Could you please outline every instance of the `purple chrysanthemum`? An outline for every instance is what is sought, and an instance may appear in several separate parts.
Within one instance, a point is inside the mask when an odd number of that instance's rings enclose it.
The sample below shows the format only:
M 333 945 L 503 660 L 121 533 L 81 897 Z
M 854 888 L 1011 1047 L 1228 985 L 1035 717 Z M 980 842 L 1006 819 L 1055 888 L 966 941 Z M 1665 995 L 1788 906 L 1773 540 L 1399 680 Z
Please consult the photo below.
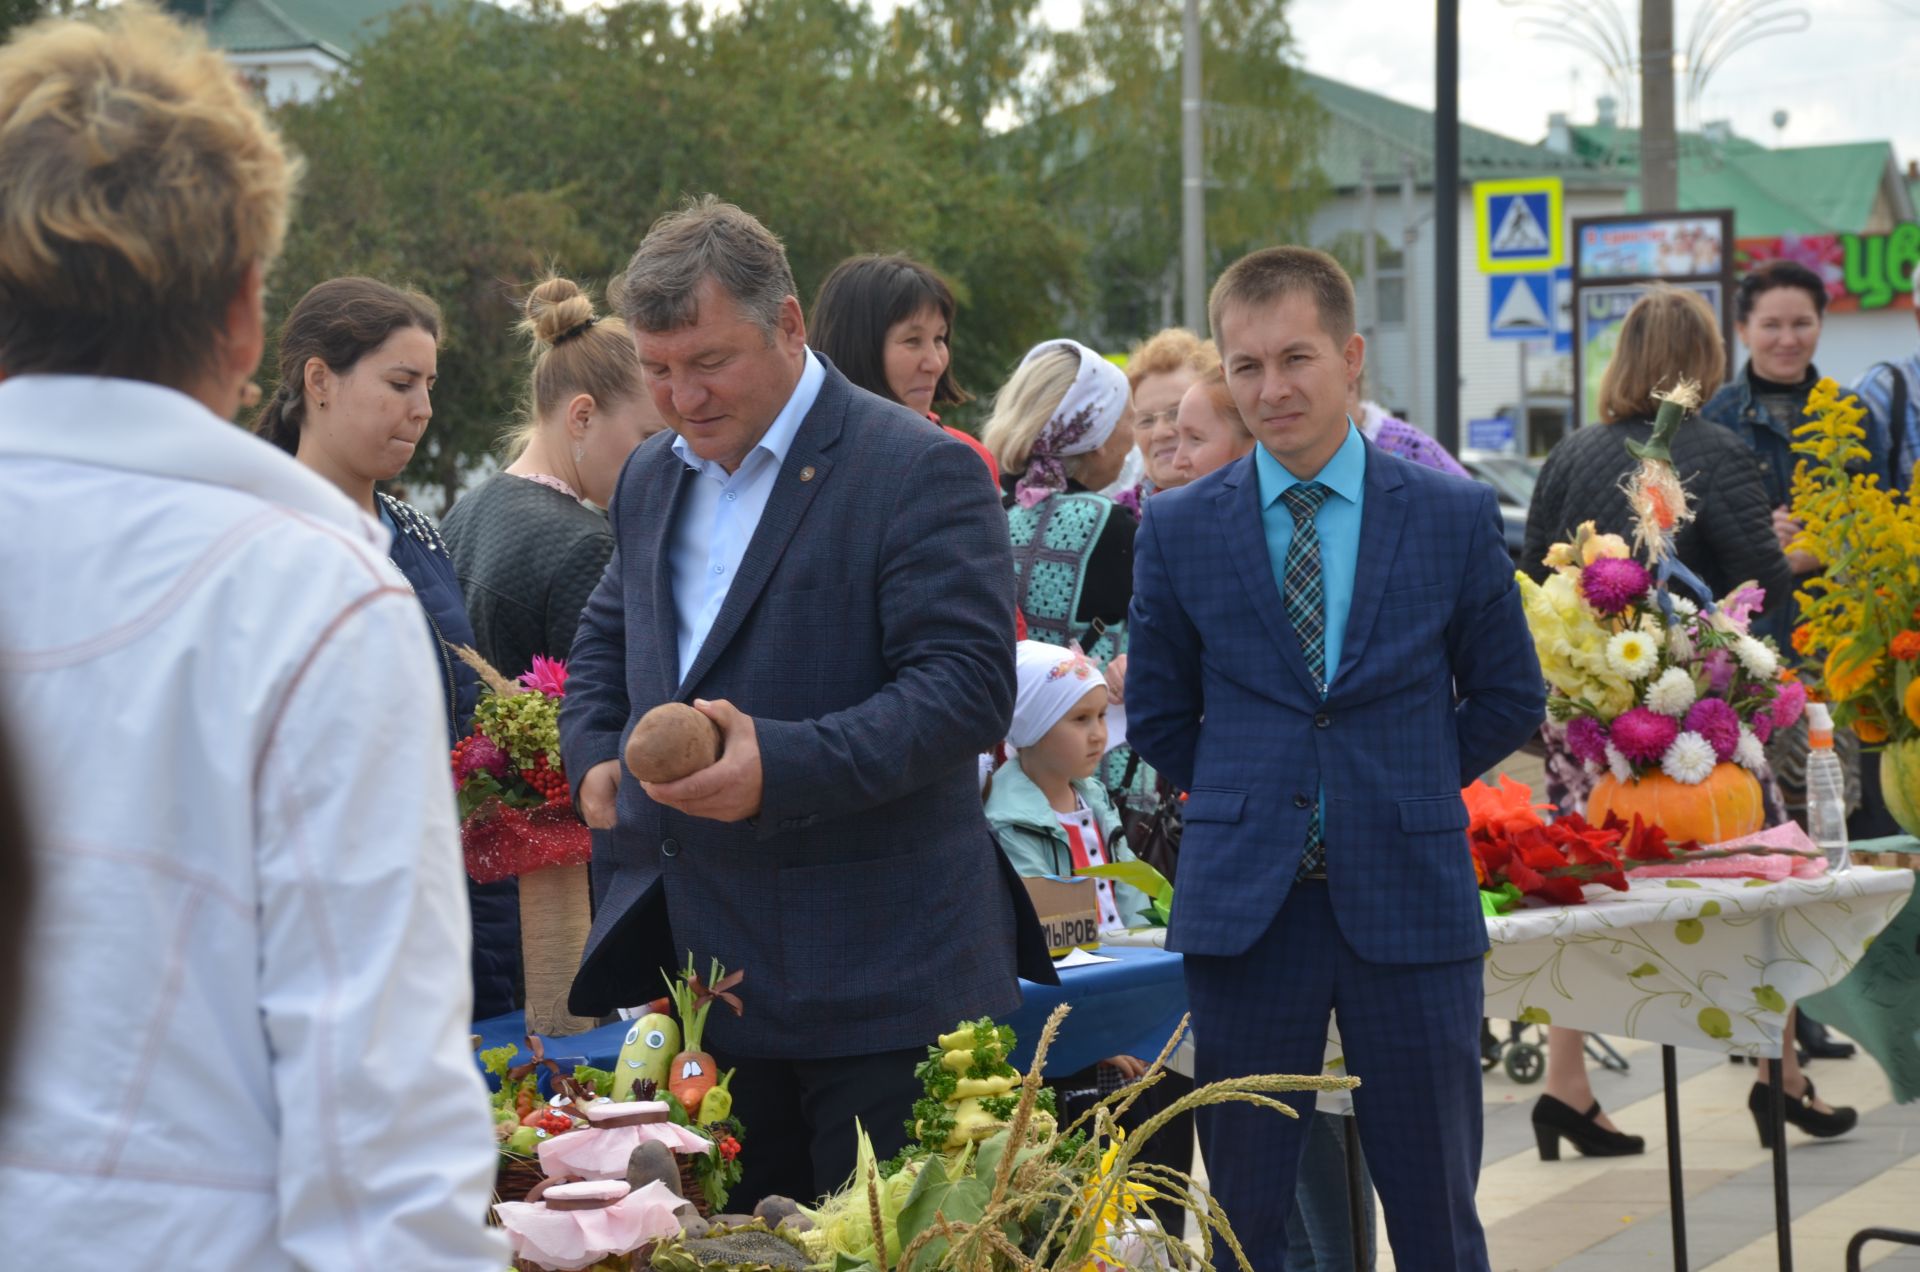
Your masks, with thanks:
M 1591 717 L 1581 716 L 1570 721 L 1566 730 L 1566 747 L 1574 757 L 1597 765 L 1606 763 L 1606 750 L 1608 735 L 1605 726 Z
M 1686 716 L 1685 729 L 1698 734 L 1710 744 L 1718 762 L 1726 762 L 1731 759 L 1739 742 L 1740 722 L 1738 715 L 1730 704 L 1720 698 L 1706 698 L 1695 703 Z
M 1796 680 L 1784 683 L 1771 706 L 1773 728 L 1787 728 L 1799 719 L 1807 703 L 1807 691 L 1803 683 Z
M 1584 598 L 1602 614 L 1617 614 L 1645 595 L 1652 583 L 1647 570 L 1637 562 L 1626 558 L 1601 558 L 1586 566 L 1581 573 L 1581 586 Z
M 1670 717 L 1658 714 L 1644 707 L 1634 707 L 1613 720 L 1611 731 L 1611 742 L 1629 762 L 1642 765 L 1658 763 L 1680 732 L 1679 723 Z
M 1774 716 L 1770 707 L 1759 707 L 1747 724 L 1760 743 L 1764 744 L 1768 742 L 1775 727 Z
M 1735 660 L 1729 652 L 1723 649 L 1713 649 L 1707 653 L 1702 662 L 1708 675 L 1710 692 L 1714 694 L 1724 694 L 1732 682 L 1736 667 Z

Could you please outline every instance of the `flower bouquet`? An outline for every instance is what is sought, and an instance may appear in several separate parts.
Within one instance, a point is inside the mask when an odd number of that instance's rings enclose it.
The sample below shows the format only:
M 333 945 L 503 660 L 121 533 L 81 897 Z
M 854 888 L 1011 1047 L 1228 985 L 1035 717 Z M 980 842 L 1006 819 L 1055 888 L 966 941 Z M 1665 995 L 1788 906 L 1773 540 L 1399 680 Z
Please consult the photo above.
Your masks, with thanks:
M 1592 522 L 1582 524 L 1571 543 L 1554 544 L 1545 561 L 1556 572 L 1540 585 L 1520 577 L 1524 609 L 1550 690 L 1549 713 L 1564 725 L 1570 754 L 1596 771 L 1605 770 L 1584 813 L 1589 822 L 1604 823 L 1610 813 L 1630 824 L 1635 813 L 1677 839 L 1713 843 L 1753 833 L 1763 822 L 1762 794 L 1755 775 L 1765 769 L 1764 744 L 1773 731 L 1797 720 L 1806 703 L 1806 688 L 1781 667 L 1775 647 L 1749 630 L 1751 617 L 1765 599 L 1761 588 L 1746 584 L 1718 603 L 1702 594 L 1703 605 L 1673 592 L 1632 556 L 1621 537 L 1596 533 Z
M 1864 414 L 1852 396 L 1841 397 L 1834 381 L 1822 379 L 1808 397 L 1809 422 L 1796 429 L 1795 451 L 1805 456 L 1794 478 L 1792 513 L 1803 529 L 1790 546 L 1816 556 L 1823 568 L 1798 594 L 1803 620 L 1792 636 L 1794 651 L 1811 660 L 1820 697 L 1832 704 L 1836 722 L 1851 727 L 1864 744 L 1882 746 L 1880 779 L 1890 812 L 1909 834 L 1920 833 L 1920 501 L 1920 482 L 1910 481 L 1907 491 L 1881 490 L 1878 475 L 1848 471 L 1850 465 L 1869 458 L 1860 424 Z
M 470 648 L 459 647 L 454 652 L 478 673 L 484 687 L 470 734 L 456 745 L 451 756 L 469 877 L 482 884 L 518 877 L 527 1028 L 533 1034 L 562 1035 L 584 1031 L 595 1022 L 567 1013 L 566 1000 L 591 921 L 587 867 L 591 857 L 591 834 L 574 813 L 559 749 L 558 714 L 566 679 L 565 663 L 539 656 L 518 682 L 508 680 Z

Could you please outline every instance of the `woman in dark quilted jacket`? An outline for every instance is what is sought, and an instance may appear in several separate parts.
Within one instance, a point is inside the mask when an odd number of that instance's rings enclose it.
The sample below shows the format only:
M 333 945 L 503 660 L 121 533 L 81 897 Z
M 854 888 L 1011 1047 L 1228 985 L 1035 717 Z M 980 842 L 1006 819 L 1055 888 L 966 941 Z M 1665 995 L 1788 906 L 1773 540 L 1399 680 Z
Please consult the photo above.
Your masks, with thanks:
M 1630 309 L 1600 387 L 1601 425 L 1579 429 L 1554 447 L 1543 466 L 1528 513 L 1521 567 L 1539 583 L 1551 573 L 1542 560 L 1552 543 L 1570 541 L 1578 525 L 1591 520 L 1599 531 L 1631 538 L 1633 518 L 1622 485 L 1639 461 L 1625 449 L 1628 441 L 1645 444 L 1651 435 L 1656 392 L 1689 380 L 1704 390 L 1721 383 L 1726 366 L 1723 343 L 1714 314 L 1698 293 L 1657 285 Z M 1675 535 L 1676 555 L 1719 597 L 1746 581 L 1757 582 L 1767 593 L 1756 631 L 1769 613 L 1792 613 L 1795 578 L 1774 528 L 1773 505 L 1754 449 L 1724 426 L 1695 415 L 1682 424 L 1672 444 L 1673 463 L 1690 496 L 1696 518 Z M 1631 1155 L 1644 1151 L 1643 1139 L 1618 1132 L 1594 1098 L 1585 1068 L 1584 1037 L 1577 1031 L 1551 1027 L 1546 1087 L 1532 1114 L 1543 1160 L 1557 1157 L 1560 1139 L 1570 1140 L 1583 1155 Z M 1548 802 L 1573 812 L 1583 808 L 1596 776 L 1565 750 L 1563 728 L 1550 723 L 1544 727 Z M 1832 1110 L 1818 1100 L 1790 1054 L 1783 1073 L 1791 1114 L 1804 1108 L 1800 1124 L 1820 1135 L 1840 1133 L 1854 1124 L 1852 1109 Z M 1777 788 L 1769 775 L 1764 782 L 1770 826 L 1786 819 Z

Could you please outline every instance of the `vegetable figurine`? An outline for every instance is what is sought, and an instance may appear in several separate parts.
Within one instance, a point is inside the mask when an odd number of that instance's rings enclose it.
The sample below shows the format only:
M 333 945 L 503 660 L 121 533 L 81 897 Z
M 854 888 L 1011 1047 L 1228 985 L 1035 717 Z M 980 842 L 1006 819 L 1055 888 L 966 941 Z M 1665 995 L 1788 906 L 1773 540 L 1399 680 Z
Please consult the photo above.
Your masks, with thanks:
M 616 1102 L 631 1099 L 634 1086 L 642 1080 L 650 1081 L 656 1090 L 667 1088 L 671 1060 L 682 1048 L 680 1027 L 670 1015 L 664 1014 L 671 1004 L 670 998 L 660 998 L 649 1005 L 649 1013 L 634 1020 L 627 1033 L 617 1061 L 610 1095 Z
M 927 1150 L 940 1153 L 988 1138 L 1006 1126 L 1019 1099 L 1020 1074 L 1006 1061 L 1016 1042 L 1012 1029 L 984 1018 L 940 1037 L 916 1071 L 927 1094 L 915 1103 L 908 1130 Z M 1052 1090 L 1041 1091 L 1033 1117 L 1036 1126 L 1053 1127 L 1055 1110 Z
M 666 1089 L 681 1102 L 690 1118 L 699 1118 L 702 1099 L 716 1086 L 717 1066 L 712 1056 L 701 1049 L 708 1012 L 716 999 L 727 1004 L 737 1017 L 744 1009 L 739 997 L 729 992 L 744 980 L 744 971 L 727 972 L 717 960 L 712 960 L 709 981 L 703 981 L 695 967 L 690 950 L 687 965 L 676 980 L 668 979 L 669 991 L 682 1021 L 683 1048 L 671 1061 Z M 726 1100 L 730 1111 L 731 1096 Z
M 732 1113 L 733 1095 L 729 1088 L 735 1070 L 729 1069 L 705 1095 L 700 1104 L 699 1112 L 703 1123 L 713 1123 L 724 1121 Z

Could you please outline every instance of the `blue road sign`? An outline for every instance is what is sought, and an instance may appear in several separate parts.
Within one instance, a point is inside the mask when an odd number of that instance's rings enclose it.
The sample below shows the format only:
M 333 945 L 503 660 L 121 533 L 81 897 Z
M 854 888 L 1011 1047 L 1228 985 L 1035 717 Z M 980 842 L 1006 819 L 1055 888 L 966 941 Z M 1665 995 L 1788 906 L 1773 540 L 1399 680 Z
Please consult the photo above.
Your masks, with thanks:
M 1497 274 L 1489 277 L 1488 334 L 1490 339 L 1538 341 L 1551 339 L 1555 332 L 1552 276 L 1545 272 L 1533 273 Z
M 1515 440 L 1515 425 L 1512 418 L 1503 417 L 1475 418 L 1468 421 L 1467 446 L 1472 449 L 1491 451 L 1508 451 L 1513 449 Z

